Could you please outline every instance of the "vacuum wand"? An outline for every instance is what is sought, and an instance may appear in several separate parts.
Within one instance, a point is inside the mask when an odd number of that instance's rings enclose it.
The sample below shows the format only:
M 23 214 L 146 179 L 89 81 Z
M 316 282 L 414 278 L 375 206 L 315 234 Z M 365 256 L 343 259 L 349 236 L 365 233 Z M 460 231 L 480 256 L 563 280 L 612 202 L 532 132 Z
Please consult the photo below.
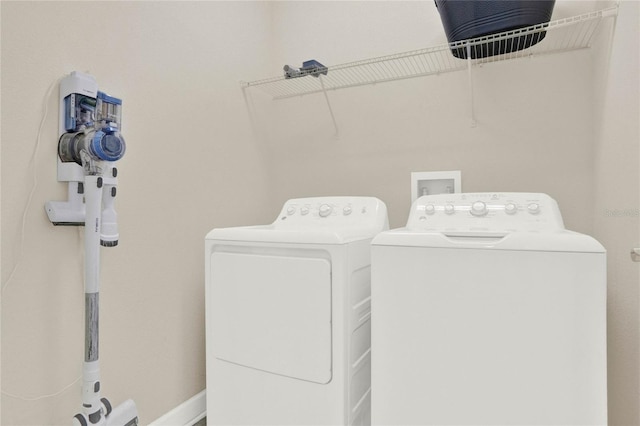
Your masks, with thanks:
M 137 412 L 134 401 L 129 400 L 114 409 L 106 398 L 101 398 L 101 393 L 99 359 L 99 300 L 100 246 L 102 242 L 103 198 L 105 186 L 105 179 L 98 175 L 86 175 L 84 183 L 86 216 L 84 238 L 85 252 L 85 351 L 83 369 L 82 400 L 82 413 L 77 414 L 74 418 L 74 424 L 78 426 L 87 426 L 91 425 L 102 426 L 133 426 L 138 424 Z M 115 181 L 109 185 L 115 189 Z

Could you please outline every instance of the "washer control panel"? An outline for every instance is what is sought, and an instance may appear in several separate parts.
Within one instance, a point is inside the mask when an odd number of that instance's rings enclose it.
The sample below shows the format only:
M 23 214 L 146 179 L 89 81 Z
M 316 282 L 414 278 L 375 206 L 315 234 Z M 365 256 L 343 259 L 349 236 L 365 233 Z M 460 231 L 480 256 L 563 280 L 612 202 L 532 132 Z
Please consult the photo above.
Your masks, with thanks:
M 277 229 L 316 228 L 320 229 L 330 227 L 357 227 L 368 228 L 387 223 L 387 216 L 386 207 L 382 201 L 373 197 L 316 197 L 312 198 L 303 198 L 287 200 L 274 224 Z
M 410 229 L 430 231 L 483 232 L 542 231 L 565 229 L 557 202 L 547 195 L 539 193 L 456 193 L 454 194 L 441 194 L 421 197 L 414 202 L 407 225 Z

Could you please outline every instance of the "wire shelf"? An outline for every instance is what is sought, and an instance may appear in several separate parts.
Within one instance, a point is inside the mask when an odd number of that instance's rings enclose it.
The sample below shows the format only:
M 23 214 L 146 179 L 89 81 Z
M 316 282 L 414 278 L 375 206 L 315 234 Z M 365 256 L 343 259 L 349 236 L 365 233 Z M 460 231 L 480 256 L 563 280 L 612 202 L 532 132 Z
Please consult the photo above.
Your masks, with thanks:
M 510 60 L 537 55 L 543 55 L 581 49 L 590 47 L 592 39 L 603 18 L 617 16 L 618 6 L 507 32 L 458 42 L 327 67 L 327 75 L 316 77 L 312 75 L 296 78 L 287 78 L 281 76 L 243 83 L 243 88 L 256 87 L 271 95 L 275 99 L 282 99 L 307 94 L 384 82 L 464 70 L 474 65 Z M 534 44 L 523 50 L 517 50 L 519 43 L 527 43 L 523 46 Z M 491 49 L 497 55 L 484 57 Z M 452 52 L 461 57 L 456 57 Z

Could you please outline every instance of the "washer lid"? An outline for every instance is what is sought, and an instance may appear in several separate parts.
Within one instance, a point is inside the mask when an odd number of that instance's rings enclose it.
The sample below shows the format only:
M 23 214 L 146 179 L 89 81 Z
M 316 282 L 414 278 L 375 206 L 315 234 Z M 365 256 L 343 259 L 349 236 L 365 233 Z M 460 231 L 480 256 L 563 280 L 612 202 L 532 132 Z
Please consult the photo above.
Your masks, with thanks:
M 566 230 L 556 201 L 547 195 L 539 193 L 456 193 L 454 194 L 441 194 L 421 197 L 414 202 L 405 228 L 383 233 L 374 239 L 371 244 L 418 247 L 461 248 L 481 248 L 507 250 L 526 250 L 592 252 L 605 253 L 604 248 L 594 238 Z
M 407 228 L 400 228 L 379 234 L 372 242 L 372 246 L 395 246 L 441 248 L 466 249 L 480 249 L 531 251 L 582 252 L 595 253 L 606 253 L 605 249 L 600 243 L 590 236 L 566 230 L 551 232 L 535 232 L 531 231 L 511 232 L 468 231 L 445 230 L 438 232 L 418 231 Z

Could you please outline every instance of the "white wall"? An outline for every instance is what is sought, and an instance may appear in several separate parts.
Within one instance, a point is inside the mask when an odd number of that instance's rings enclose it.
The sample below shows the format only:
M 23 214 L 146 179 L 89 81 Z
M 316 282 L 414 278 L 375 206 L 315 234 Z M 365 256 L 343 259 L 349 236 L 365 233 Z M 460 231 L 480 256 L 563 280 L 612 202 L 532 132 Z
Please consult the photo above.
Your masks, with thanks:
M 44 202 L 66 199 L 66 185 L 56 182 L 57 112 L 57 85 L 46 102 L 49 109 L 35 160 L 37 185 L 26 215 L 25 233 L 21 232 L 21 218 L 34 182 L 33 155 L 45 92 L 59 78 L 74 70 L 92 73 L 103 90 L 123 99 L 123 131 L 129 149 L 119 164 L 119 190 L 116 204 L 120 222 L 120 246 L 102 250 L 101 335 L 102 390 L 114 405 L 129 397 L 135 399 L 144 425 L 202 390 L 205 385 L 203 247 L 205 233 L 213 227 L 266 222 L 276 213 L 266 208 L 269 188 L 261 147 L 253 140 L 238 80 L 260 77 L 268 56 L 270 5 L 258 2 L 2 2 L 2 373 L 2 425 L 68 424 L 81 405 L 79 382 L 65 388 L 80 376 L 83 357 L 83 326 L 82 241 L 77 228 L 53 227 L 46 218 Z

